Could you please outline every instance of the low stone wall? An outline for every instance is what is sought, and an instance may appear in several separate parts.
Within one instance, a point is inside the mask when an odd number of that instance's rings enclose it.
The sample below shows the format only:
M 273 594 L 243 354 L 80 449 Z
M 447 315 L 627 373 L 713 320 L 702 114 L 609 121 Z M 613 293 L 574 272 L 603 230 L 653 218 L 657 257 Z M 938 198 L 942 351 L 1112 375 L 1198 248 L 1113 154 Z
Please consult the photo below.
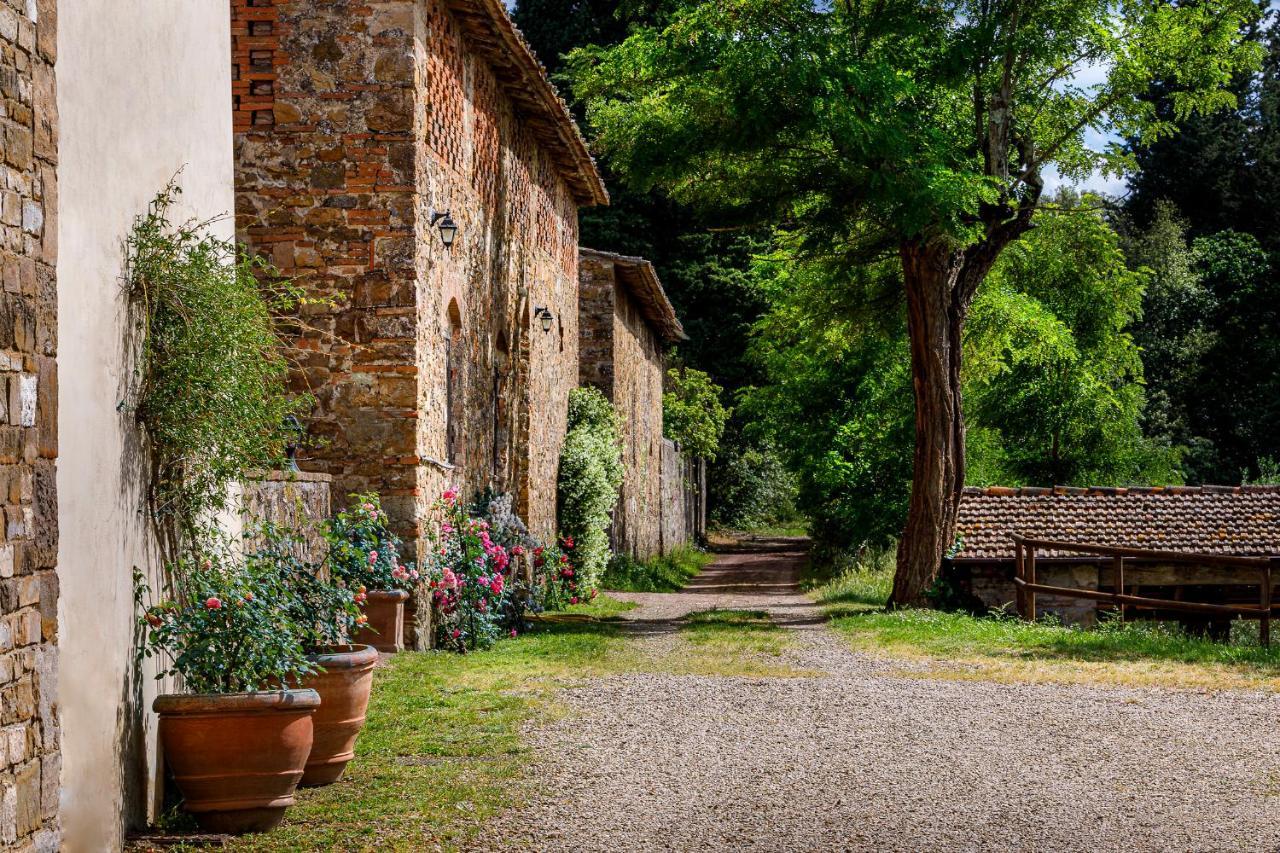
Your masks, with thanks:
M 943 571 L 957 586 L 987 609 L 1016 612 L 1017 591 L 1014 582 L 1014 566 L 1012 561 L 995 561 L 989 562 L 959 561 L 946 567 Z M 1045 594 L 1038 594 L 1036 601 L 1038 615 L 1054 615 L 1065 624 L 1087 627 L 1094 625 L 1097 620 L 1096 603 L 1092 600 Z M 1036 579 L 1042 583 L 1070 588 L 1097 590 L 1099 585 L 1099 566 L 1091 563 L 1040 563 Z
M 241 491 L 242 519 L 247 531 L 263 522 L 303 532 L 306 545 L 306 557 L 318 563 L 324 557 L 324 541 L 320 531 L 322 522 L 332 513 L 331 476 L 323 473 L 274 471 L 261 478 L 243 484 Z M 245 542 L 250 549 L 256 540 L 252 536 Z

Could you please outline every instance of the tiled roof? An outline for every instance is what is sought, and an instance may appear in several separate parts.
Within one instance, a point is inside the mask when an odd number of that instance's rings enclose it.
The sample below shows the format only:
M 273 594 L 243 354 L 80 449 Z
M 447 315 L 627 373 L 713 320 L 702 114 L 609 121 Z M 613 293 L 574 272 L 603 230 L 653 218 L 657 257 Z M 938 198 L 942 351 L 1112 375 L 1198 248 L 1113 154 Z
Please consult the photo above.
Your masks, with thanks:
M 664 341 L 671 344 L 689 339 L 661 283 L 651 262 L 645 259 L 600 251 L 583 247 L 579 251 L 580 255 L 595 257 L 612 263 L 615 271 L 615 280 L 621 283 L 637 302 L 646 320 Z
M 469 40 L 485 58 L 506 93 L 514 102 L 539 143 L 549 152 L 580 206 L 609 204 L 608 193 L 586 143 L 569 109 L 552 84 L 545 69 L 511 19 L 503 0 L 447 0 L 449 8 L 460 21 Z
M 959 508 L 958 535 L 963 539 L 957 560 L 1013 559 L 1014 552 L 1010 534 L 1063 542 L 1242 556 L 1280 555 L 1280 486 L 1219 487 L 1192 487 L 1080 489 L 1070 488 L 965 488 Z M 1076 554 L 1040 551 L 1042 557 L 1081 556 Z

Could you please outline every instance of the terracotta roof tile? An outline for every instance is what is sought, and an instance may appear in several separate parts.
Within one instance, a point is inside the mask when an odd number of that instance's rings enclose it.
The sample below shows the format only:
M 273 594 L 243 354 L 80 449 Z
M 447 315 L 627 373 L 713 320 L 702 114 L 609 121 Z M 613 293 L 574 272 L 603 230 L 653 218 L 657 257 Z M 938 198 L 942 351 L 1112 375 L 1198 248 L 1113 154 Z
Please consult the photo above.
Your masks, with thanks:
M 956 560 L 1013 559 L 1012 535 L 1077 543 L 1241 556 L 1280 555 L 1280 487 L 1152 487 L 1079 489 L 1055 486 L 1052 490 L 1040 488 L 965 488 L 960 502 L 958 530 L 963 543 Z M 1079 555 L 1040 551 L 1046 557 Z

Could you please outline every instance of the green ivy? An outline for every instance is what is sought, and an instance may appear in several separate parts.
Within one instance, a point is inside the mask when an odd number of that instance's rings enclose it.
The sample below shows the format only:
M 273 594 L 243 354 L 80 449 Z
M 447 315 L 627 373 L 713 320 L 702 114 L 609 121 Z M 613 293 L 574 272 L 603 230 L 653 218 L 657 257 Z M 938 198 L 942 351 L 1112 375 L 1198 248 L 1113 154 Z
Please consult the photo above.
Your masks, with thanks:
M 578 584 L 584 589 L 595 588 L 609 561 L 611 554 L 607 532 L 618 497 L 623 475 L 620 447 L 618 416 L 609 400 L 596 388 L 580 388 L 570 392 L 568 413 L 568 430 L 561 454 L 558 487 L 560 532 L 571 551 Z
M 172 181 L 155 198 L 144 215 L 137 217 L 127 240 L 127 285 L 132 318 L 135 387 L 121 408 L 131 406 L 145 433 L 150 470 L 148 497 L 162 543 L 174 555 L 181 544 L 194 542 L 216 513 L 227 508 L 230 485 L 281 459 L 286 438 L 283 421 L 307 407 L 306 398 L 290 398 L 285 389 L 287 366 L 272 314 L 298 304 L 297 293 L 288 286 L 261 285 L 276 278 L 269 265 L 210 233 L 208 222 L 172 222 L 169 215 L 181 189 Z

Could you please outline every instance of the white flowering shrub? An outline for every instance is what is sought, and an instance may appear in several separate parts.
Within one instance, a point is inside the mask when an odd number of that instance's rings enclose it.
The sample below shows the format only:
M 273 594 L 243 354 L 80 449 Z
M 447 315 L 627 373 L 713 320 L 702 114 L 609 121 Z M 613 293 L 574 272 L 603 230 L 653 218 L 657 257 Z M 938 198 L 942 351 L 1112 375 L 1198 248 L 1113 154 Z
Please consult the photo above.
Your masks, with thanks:
M 595 588 L 611 557 L 607 532 L 618 497 L 623 475 L 618 418 L 612 403 L 596 388 L 579 388 L 570 393 L 568 415 L 568 431 L 561 455 L 558 485 L 559 523 L 562 546 L 569 555 L 577 575 L 577 582 L 584 591 Z

